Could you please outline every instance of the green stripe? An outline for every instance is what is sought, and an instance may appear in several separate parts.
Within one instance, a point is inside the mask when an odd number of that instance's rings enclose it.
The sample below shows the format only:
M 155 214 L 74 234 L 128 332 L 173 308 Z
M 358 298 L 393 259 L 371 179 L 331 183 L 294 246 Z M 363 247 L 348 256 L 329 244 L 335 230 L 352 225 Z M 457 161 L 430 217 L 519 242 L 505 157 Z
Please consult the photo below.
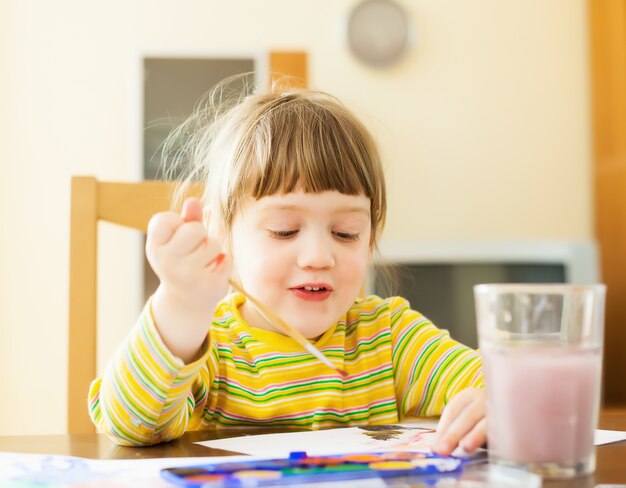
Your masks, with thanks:
M 440 338 L 438 336 L 417 358 L 416 356 L 415 360 L 419 365 L 415 372 L 415 374 L 412 378 L 408 378 L 408 384 L 413 385 L 415 384 L 415 379 L 420 377 L 422 370 L 430 357 L 440 342 Z M 404 393 L 401 405 L 403 413 L 406 407 L 408 388 Z M 412 365 L 408 366 L 412 368 Z M 394 361 L 394 365 L 396 364 Z
M 433 397 L 436 390 L 435 386 L 436 384 L 448 365 L 455 360 L 455 358 L 464 352 L 460 348 L 448 355 L 448 356 L 441 364 L 426 386 L 426 391 L 424 397 L 422 401 L 422 407 L 419 411 L 423 411 L 423 407 L 429 404 L 432 397 Z
M 159 388 L 157 391 L 158 386 L 154 381 L 153 376 L 155 375 L 149 373 L 144 369 L 144 365 L 139 360 L 138 355 L 134 354 L 134 350 L 129 352 L 126 357 L 128 361 L 127 366 L 132 370 L 136 372 L 139 377 L 143 380 L 140 385 L 142 388 L 146 388 L 157 396 L 161 401 L 165 401 L 168 390 L 167 388 Z M 129 373 L 128 380 L 130 380 L 134 379 Z
M 366 375 L 356 379 L 352 381 L 347 381 L 346 384 L 350 386 L 349 390 L 355 389 L 359 387 L 369 387 L 373 383 L 386 379 L 393 379 L 393 375 L 392 368 L 388 367 L 377 372 L 371 372 Z M 364 384 L 365 380 L 372 380 Z
M 222 347 L 217 349 L 221 355 L 218 361 L 223 364 L 225 360 L 230 360 L 230 363 L 238 366 L 238 369 L 249 372 L 258 372 L 260 373 L 267 369 L 274 369 L 279 366 L 297 365 L 300 364 L 314 361 L 315 359 L 311 354 L 303 352 L 289 358 L 285 358 L 284 356 L 274 356 L 257 360 L 251 366 L 245 359 L 236 359 L 234 358 L 230 349 Z
M 157 418 L 150 416 L 150 414 L 144 411 L 139 409 L 135 402 L 127 395 L 124 389 L 120 388 L 124 383 L 120 383 L 116 381 L 112 385 L 116 394 L 118 400 L 122 405 L 123 409 L 128 413 L 138 418 L 143 420 L 145 418 L 149 424 L 153 426 L 156 422 Z
M 473 366 L 474 366 L 475 360 L 477 358 L 468 358 L 462 366 L 453 374 L 451 378 L 448 386 L 452 384 L 456 379 L 458 376 L 464 373 Z M 448 388 L 446 388 L 447 392 Z
M 245 359 L 237 359 L 233 357 L 231 349 L 224 347 L 218 347 L 218 352 L 221 353 L 220 361 L 229 360 L 233 364 L 237 365 L 240 370 L 251 372 L 261 372 L 265 369 L 279 366 L 294 365 L 310 362 L 315 359 L 310 353 L 304 353 L 293 356 L 288 359 L 278 355 L 255 361 L 251 366 Z M 354 351 L 348 355 L 343 355 L 343 349 L 324 349 L 324 353 L 328 358 L 344 359 L 349 361 L 353 361 L 359 358 L 362 354 L 371 352 L 381 347 L 390 343 L 390 332 L 386 332 L 369 341 L 359 341 Z
M 248 420 L 230 417 L 222 412 L 213 411 L 213 420 L 222 425 L 231 425 L 235 424 L 242 425 L 305 425 L 310 425 L 312 419 L 316 419 L 323 421 L 327 420 L 342 423 L 361 421 L 367 420 L 374 416 L 380 416 L 386 413 L 392 413 L 397 414 L 397 408 L 395 402 L 388 402 L 375 407 L 370 407 L 348 414 L 331 412 L 315 413 L 303 416 L 286 419 L 267 420 L 261 421 Z M 224 422 L 224 420 L 230 420 L 230 422 Z
M 179 367 L 176 363 L 170 360 L 170 355 L 168 350 L 163 348 L 156 340 L 151 333 L 147 323 L 144 320 L 144 328 L 140 330 L 140 335 L 143 337 L 150 347 L 151 351 L 157 352 L 159 357 L 168 365 L 170 370 L 169 373 L 174 373 L 178 371 Z
M 240 386 L 230 383 L 222 383 L 219 389 L 226 394 L 253 401 L 260 403 L 268 403 L 272 401 L 292 396 L 296 397 L 305 393 L 321 391 L 351 391 L 359 389 L 366 389 L 372 385 L 379 382 L 392 379 L 391 367 L 356 379 L 351 381 L 349 380 L 344 384 L 339 380 L 329 380 L 324 382 L 320 382 L 315 380 L 301 384 L 282 387 L 277 386 L 262 393 L 257 393 Z M 297 398 L 302 401 L 305 398 Z
M 405 329 L 405 332 L 399 338 L 394 345 L 395 347 L 392 348 L 392 359 L 394 366 L 394 371 L 395 373 L 400 365 L 399 357 L 400 358 L 404 357 L 404 352 L 407 347 L 414 337 L 421 332 L 422 327 L 413 327 Z
M 353 321 L 348 325 L 346 327 L 346 336 L 353 334 L 357 328 L 365 323 L 375 322 L 379 317 L 382 314 L 388 311 L 390 306 L 385 302 L 383 302 L 378 306 L 371 312 L 359 312 L 358 319 Z
M 101 415 L 100 404 L 100 397 L 99 393 L 98 393 L 94 402 L 90 406 L 90 411 L 92 418 L 92 419 L 96 424 L 99 419 Z
M 391 340 L 391 336 L 390 331 L 387 331 L 375 338 L 369 341 L 362 340 L 357 343 L 355 350 L 345 355 L 345 361 L 353 361 L 359 358 L 362 354 L 371 352 L 385 345 L 390 344 Z
M 242 399 L 253 400 L 257 403 L 267 403 L 284 398 L 293 397 L 299 391 L 292 392 L 288 392 L 279 389 L 270 393 L 258 395 L 244 389 L 231 385 L 231 388 L 221 390 L 227 392 L 229 396 L 241 398 Z M 305 388 L 306 392 L 327 391 L 341 391 L 342 389 L 336 385 L 327 385 L 325 384 L 317 387 L 311 387 Z

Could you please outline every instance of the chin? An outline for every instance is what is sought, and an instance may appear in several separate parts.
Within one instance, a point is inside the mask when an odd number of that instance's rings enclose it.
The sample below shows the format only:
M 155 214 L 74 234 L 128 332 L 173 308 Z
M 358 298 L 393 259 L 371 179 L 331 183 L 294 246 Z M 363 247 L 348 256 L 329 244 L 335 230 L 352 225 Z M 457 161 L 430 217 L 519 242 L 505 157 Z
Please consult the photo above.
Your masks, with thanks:
M 298 329 L 306 339 L 316 339 L 323 335 L 327 330 L 334 326 L 336 322 L 326 324 L 321 327 L 320 326 L 319 322 L 315 324 L 303 324 Z
M 314 339 L 319 337 L 324 334 L 327 330 L 336 325 L 341 318 L 343 314 L 334 315 L 338 312 L 335 310 L 318 310 L 313 311 L 300 310 L 296 312 L 292 309 L 289 314 L 293 319 L 287 323 L 295 328 L 307 339 Z M 282 319 L 287 319 L 287 316 Z

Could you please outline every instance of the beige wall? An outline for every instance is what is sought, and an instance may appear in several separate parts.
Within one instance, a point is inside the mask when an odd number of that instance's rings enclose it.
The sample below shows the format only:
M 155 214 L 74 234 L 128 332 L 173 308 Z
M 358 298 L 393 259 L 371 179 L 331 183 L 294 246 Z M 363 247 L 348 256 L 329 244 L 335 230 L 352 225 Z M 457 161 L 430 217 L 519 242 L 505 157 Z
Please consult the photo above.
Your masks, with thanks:
M 92 174 L 105 179 L 133 179 L 138 173 L 137 102 L 137 60 L 140 52 L 262 53 L 272 49 L 306 49 L 310 54 L 311 85 L 335 93 L 363 116 L 380 141 L 388 170 L 391 199 L 387 239 L 588 239 L 592 237 L 586 12 L 584 0 L 403 0 L 417 28 L 417 45 L 399 66 L 382 72 L 369 69 L 350 58 L 341 31 L 350 2 L 318 1 L 255 0 L 214 1 L 116 0 L 98 4 L 76 0 L 1 0 L 0 135 L 0 434 L 55 433 L 65 430 L 65 404 L 69 180 L 71 174 Z M 119 239 L 114 231 L 106 231 L 102 287 L 107 293 L 100 317 L 115 330 L 105 349 L 105 356 L 131 324 L 139 306 L 137 292 L 130 293 L 138 273 L 129 273 L 138 254 L 136 238 Z

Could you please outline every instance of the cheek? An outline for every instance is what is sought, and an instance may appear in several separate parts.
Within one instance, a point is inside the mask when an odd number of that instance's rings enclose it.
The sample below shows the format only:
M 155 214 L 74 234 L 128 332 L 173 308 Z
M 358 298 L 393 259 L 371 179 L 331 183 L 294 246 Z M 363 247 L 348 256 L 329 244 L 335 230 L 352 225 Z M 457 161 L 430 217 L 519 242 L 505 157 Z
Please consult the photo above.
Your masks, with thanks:
M 346 252 L 341 258 L 341 262 L 343 263 L 341 272 L 346 274 L 346 276 L 351 280 L 359 281 L 359 283 L 364 280 L 369 264 L 370 258 L 369 260 L 370 254 L 368 249 L 360 249 L 357 251 Z
M 235 256 L 235 265 L 239 274 L 244 280 L 249 281 L 274 282 L 280 279 L 281 270 L 285 268 L 286 262 L 284 253 L 276 252 L 275 248 L 263 242 L 255 241 L 248 241 L 245 246 L 240 247 Z

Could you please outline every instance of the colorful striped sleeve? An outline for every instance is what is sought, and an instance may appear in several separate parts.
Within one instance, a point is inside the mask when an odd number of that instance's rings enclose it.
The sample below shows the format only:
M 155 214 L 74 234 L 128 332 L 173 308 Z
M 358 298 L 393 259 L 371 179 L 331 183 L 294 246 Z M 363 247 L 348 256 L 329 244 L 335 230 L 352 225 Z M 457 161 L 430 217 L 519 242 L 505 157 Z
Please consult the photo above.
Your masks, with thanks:
M 201 358 L 187 365 L 168 350 L 159 335 L 152 318 L 149 301 L 136 325 L 107 368 L 103 376 L 92 382 L 89 393 L 89 407 L 91 418 L 100 431 L 108 435 L 121 445 L 150 445 L 176 438 L 183 434 L 191 422 L 196 423 L 206 400 L 211 375 L 208 371 L 210 348 L 205 351 Z
M 392 334 L 392 353 L 396 393 L 399 415 L 404 416 L 435 416 L 440 414 L 450 398 L 463 389 L 470 387 L 483 387 L 481 359 L 478 352 L 451 339 L 448 331 L 437 328 L 424 316 L 410 308 L 409 304 L 404 298 L 390 298 L 390 318 Z

